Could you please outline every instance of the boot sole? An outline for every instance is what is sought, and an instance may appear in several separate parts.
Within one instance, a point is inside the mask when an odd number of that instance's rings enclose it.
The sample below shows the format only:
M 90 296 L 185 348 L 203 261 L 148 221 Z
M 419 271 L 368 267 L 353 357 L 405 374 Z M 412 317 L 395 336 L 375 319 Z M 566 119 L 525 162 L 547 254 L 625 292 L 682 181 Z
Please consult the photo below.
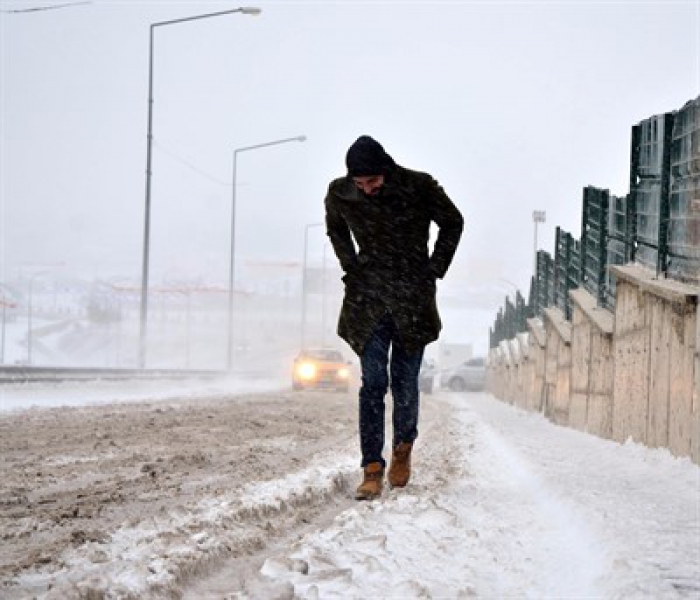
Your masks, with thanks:
M 402 483 L 391 483 L 390 481 L 389 486 L 392 488 L 404 488 L 407 486 L 408 482 Z
M 377 494 L 356 494 L 355 496 L 355 500 L 360 501 L 369 501 L 374 500 L 380 498 L 381 494 L 381 493 Z

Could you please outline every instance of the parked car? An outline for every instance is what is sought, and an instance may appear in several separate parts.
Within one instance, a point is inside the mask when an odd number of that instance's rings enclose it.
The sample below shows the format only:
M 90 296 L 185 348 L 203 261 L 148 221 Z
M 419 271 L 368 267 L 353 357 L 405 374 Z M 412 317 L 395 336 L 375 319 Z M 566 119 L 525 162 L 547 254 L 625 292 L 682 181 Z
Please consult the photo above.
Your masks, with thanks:
M 429 394 L 433 393 L 435 376 L 437 372 L 435 364 L 432 360 L 423 360 L 419 374 L 419 390 L 424 393 Z
M 350 370 L 351 362 L 345 362 L 341 353 L 337 350 L 320 348 L 302 351 L 294 360 L 292 379 L 293 390 L 314 389 L 333 389 L 344 392 L 348 392 L 350 381 Z
M 486 372 L 486 366 L 484 358 L 479 357 L 468 360 L 456 368 L 442 372 L 440 379 L 441 387 L 445 387 L 452 391 L 481 391 L 485 388 Z

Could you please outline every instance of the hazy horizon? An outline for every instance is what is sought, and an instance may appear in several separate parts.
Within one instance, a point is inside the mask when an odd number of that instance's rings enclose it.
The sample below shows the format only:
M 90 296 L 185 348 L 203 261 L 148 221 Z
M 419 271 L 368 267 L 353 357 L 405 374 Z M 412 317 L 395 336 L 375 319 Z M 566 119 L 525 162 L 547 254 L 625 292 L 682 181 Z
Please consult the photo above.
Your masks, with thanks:
M 401 165 L 433 173 L 465 215 L 467 228 L 445 286 L 502 285 L 505 279 L 527 291 L 532 267 L 533 209 L 547 210 L 547 223 L 540 227 L 539 246 L 552 252 L 556 224 L 580 235 L 581 189 L 588 184 L 627 193 L 631 125 L 653 114 L 677 109 L 700 92 L 698 69 L 699 2 L 586 4 L 574 2 L 342 3 L 257 3 L 263 10 L 259 17 L 236 14 L 155 29 L 151 281 L 176 277 L 225 281 L 229 268 L 232 149 L 304 134 L 308 139 L 238 155 L 236 261 L 301 262 L 305 224 L 323 221 L 323 200 L 329 180 L 343 175 L 345 150 L 361 133 L 375 136 Z M 97 2 L 60 9 L 14 13 L 10 11 L 53 3 L 2 2 L 2 176 L 0 265 L 3 279 L 18 269 L 59 268 L 78 273 L 140 278 L 143 241 L 149 24 L 236 7 L 223 2 Z M 309 259 L 319 262 L 326 240 L 322 227 L 310 230 Z

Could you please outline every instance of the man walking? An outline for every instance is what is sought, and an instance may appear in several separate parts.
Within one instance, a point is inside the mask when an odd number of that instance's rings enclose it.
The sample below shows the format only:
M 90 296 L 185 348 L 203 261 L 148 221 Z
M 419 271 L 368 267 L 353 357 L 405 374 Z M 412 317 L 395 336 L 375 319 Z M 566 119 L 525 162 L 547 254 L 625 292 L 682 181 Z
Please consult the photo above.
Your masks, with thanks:
M 409 481 L 411 449 L 418 433 L 419 396 L 418 377 L 425 346 L 438 338 L 441 325 L 436 303 L 436 278 L 444 277 L 456 250 L 463 228 L 463 218 L 442 188 L 429 174 L 413 171 L 397 165 L 378 142 L 368 136 L 361 136 L 349 149 L 346 157 L 347 175 L 331 182 L 325 202 L 327 233 L 344 272 L 345 294 L 338 325 L 338 333 L 361 358 L 362 384 L 359 395 L 359 424 L 364 478 L 357 490 L 356 499 L 373 499 L 381 494 L 386 463 L 383 457 L 385 396 L 390 384 L 393 398 L 393 449 L 388 481 L 392 487 L 404 487 Z M 430 256 L 428 245 L 431 221 L 440 229 Z

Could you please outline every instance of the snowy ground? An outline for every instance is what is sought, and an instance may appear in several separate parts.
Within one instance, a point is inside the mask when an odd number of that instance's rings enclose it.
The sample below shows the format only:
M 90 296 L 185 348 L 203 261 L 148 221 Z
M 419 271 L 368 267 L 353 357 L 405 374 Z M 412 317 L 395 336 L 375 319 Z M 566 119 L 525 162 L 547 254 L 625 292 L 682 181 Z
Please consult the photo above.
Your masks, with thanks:
M 261 572 L 276 581 L 290 583 L 301 598 L 432 598 L 653 598 L 700 597 L 700 471 L 686 460 L 675 460 L 666 453 L 631 445 L 621 446 L 553 425 L 538 416 L 529 415 L 484 396 L 456 396 L 451 399 L 455 418 L 433 438 L 438 444 L 422 439 L 415 481 L 404 491 L 390 491 L 381 502 L 359 506 L 338 516 L 333 525 L 303 537 L 280 555 L 266 559 Z
M 351 497 L 358 478 L 354 395 L 311 393 L 256 394 L 218 398 L 6 412 L 0 419 L 3 473 L 0 572 L 3 598 L 153 597 L 216 598 L 696 598 L 700 597 L 700 469 L 686 460 L 633 444 L 620 445 L 562 427 L 481 394 L 424 396 L 420 438 L 416 446 L 414 478 L 405 490 L 387 490 L 376 503 L 355 503 Z

